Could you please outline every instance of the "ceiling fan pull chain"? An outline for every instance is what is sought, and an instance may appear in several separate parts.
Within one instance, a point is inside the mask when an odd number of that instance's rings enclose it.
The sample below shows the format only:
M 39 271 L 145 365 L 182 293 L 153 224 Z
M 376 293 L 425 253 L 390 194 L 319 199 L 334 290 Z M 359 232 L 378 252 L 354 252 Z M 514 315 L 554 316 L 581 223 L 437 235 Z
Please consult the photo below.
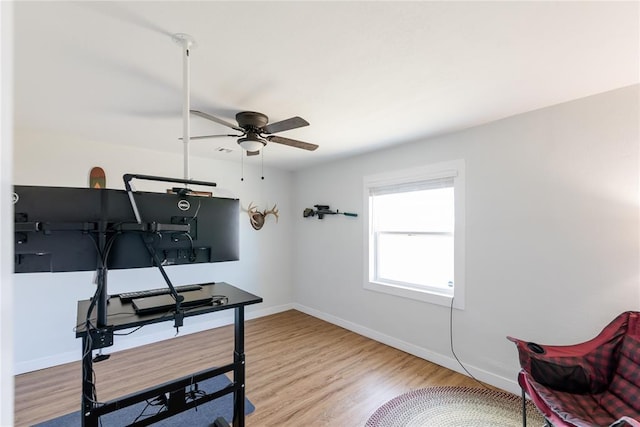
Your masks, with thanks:
M 262 175 L 261 179 L 264 180 L 264 150 L 261 150 L 261 175 Z
M 242 150 L 240 151 L 241 163 L 241 180 L 243 183 L 244 179 L 244 154 Z

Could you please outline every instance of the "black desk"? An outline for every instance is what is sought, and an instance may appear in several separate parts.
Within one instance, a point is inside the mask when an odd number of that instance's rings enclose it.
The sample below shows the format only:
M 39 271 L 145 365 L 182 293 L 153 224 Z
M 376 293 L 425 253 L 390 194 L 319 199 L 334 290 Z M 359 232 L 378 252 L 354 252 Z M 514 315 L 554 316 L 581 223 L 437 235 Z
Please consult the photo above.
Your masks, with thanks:
M 130 303 L 122 303 L 118 297 L 112 297 L 109 301 L 107 313 L 107 327 L 99 330 L 87 329 L 86 319 L 91 300 L 78 301 L 76 338 L 82 338 L 82 387 L 81 410 L 83 427 L 97 427 L 100 416 L 130 405 L 168 393 L 170 397 L 168 409 L 131 425 L 141 426 L 153 423 L 230 393 L 234 393 L 234 404 L 233 427 L 244 427 L 245 397 L 244 313 L 244 306 L 263 302 L 262 298 L 242 290 L 223 282 L 200 284 L 213 295 L 224 295 L 228 300 L 226 304 L 203 306 L 184 309 L 184 318 L 229 309 L 235 309 L 235 331 L 233 363 L 217 368 L 212 368 L 154 387 L 98 405 L 91 398 L 94 388 L 92 371 L 93 357 L 91 348 L 99 348 L 91 344 L 94 340 L 104 341 L 102 347 L 110 346 L 108 341 L 113 339 L 113 331 L 128 329 L 150 324 L 174 320 L 173 312 L 142 315 L 137 315 Z M 196 382 L 233 371 L 234 381 L 227 387 L 217 392 L 186 402 L 184 398 L 184 388 Z M 92 324 L 96 325 L 96 311 L 94 308 L 90 317 Z

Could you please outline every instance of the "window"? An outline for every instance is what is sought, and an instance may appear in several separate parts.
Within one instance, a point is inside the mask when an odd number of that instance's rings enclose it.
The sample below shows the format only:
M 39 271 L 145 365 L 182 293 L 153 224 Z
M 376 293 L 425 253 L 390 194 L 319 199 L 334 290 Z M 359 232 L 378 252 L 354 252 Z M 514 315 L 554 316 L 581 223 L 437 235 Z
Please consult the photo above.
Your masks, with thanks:
M 464 161 L 456 160 L 413 169 L 365 177 L 364 184 L 366 221 L 365 244 L 366 257 L 365 288 L 373 290 L 449 306 L 453 297 L 455 307 L 464 309 Z

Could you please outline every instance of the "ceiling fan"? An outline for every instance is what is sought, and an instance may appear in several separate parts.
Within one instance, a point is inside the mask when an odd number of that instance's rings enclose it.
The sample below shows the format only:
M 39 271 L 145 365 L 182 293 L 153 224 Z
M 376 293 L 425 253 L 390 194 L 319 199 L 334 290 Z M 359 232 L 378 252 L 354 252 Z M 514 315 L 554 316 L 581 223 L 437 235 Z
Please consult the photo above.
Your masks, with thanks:
M 238 137 L 237 142 L 243 149 L 247 151 L 247 155 L 257 155 L 264 146 L 269 142 L 273 142 L 301 149 L 312 151 L 317 149 L 319 145 L 279 136 L 273 134 L 302 127 L 310 125 L 307 121 L 300 117 L 295 117 L 272 123 L 268 123 L 268 117 L 262 113 L 249 111 L 237 112 L 236 117 L 237 125 L 203 112 L 196 110 L 190 110 L 190 113 L 228 127 L 240 133 L 240 134 L 205 135 L 189 137 L 192 140 L 221 137 Z

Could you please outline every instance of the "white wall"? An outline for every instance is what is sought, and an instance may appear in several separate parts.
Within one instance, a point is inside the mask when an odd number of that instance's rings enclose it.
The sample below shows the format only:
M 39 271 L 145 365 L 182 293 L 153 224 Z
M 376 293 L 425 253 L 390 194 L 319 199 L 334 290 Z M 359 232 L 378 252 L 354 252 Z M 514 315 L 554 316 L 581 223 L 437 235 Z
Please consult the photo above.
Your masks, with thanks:
M 0 2 L 0 163 L 0 237 L 0 304 L 0 426 L 13 426 L 14 408 L 13 353 L 12 354 L 13 331 L 12 325 L 13 307 L 12 285 L 13 259 L 13 244 L 9 236 L 13 235 L 13 211 L 11 203 L 12 165 L 12 155 L 13 113 L 12 109 L 13 101 L 13 72 L 12 67 L 6 64 L 12 64 L 13 50 L 13 2 Z
M 535 111 L 459 132 L 353 158 L 295 173 L 293 204 L 296 213 L 319 202 L 344 211 L 362 212 L 363 176 L 383 172 L 461 158 L 466 160 L 466 310 L 453 312 L 455 353 L 476 376 L 497 386 L 518 392 L 515 382 L 518 365 L 515 347 L 504 338 L 509 335 L 544 343 L 575 343 L 591 338 L 622 310 L 640 310 L 639 221 L 639 86 L 634 86 Z M 457 370 L 461 370 L 451 357 L 448 308 L 363 289 L 363 225 L 360 218 L 330 217 L 321 220 L 296 216 L 294 228 L 294 285 L 297 308 Z
M 290 308 L 292 303 L 291 260 L 292 254 L 291 239 L 294 213 L 291 208 L 291 173 L 267 168 L 264 172 L 265 180 L 260 179 L 260 168 L 244 166 L 244 182 L 240 181 L 241 173 L 240 164 L 236 162 L 191 158 L 191 175 L 193 179 L 217 182 L 216 195 L 239 198 L 241 206 L 246 209 L 250 201 L 264 209 L 277 203 L 280 214 L 279 222 L 269 215 L 263 229 L 257 232 L 250 226 L 247 212 L 240 212 L 240 261 L 220 263 L 170 267 L 166 269 L 174 285 L 215 281 L 225 281 L 264 298 L 264 303 L 247 307 L 246 316 L 251 318 Z M 175 154 L 146 151 L 129 147 L 88 141 L 72 135 L 59 135 L 31 130 L 17 129 L 15 133 L 14 154 L 14 184 L 19 185 L 36 185 L 82 187 L 88 186 L 88 173 L 93 166 L 102 166 L 107 175 L 107 188 L 123 189 L 122 176 L 125 172 L 183 178 L 182 149 L 178 146 Z M 91 297 L 95 289 L 92 272 L 14 274 L 15 311 L 13 316 L 15 339 L 14 352 L 15 372 L 19 373 L 80 359 L 81 353 L 81 340 L 75 339 L 76 301 Z M 109 272 L 108 287 L 110 295 L 123 291 L 166 286 L 157 269 L 113 270 Z M 175 336 L 171 321 L 160 324 L 146 326 L 131 336 L 116 338 L 116 344 L 104 351 L 109 352 Z M 230 311 L 185 319 L 183 334 L 231 323 L 234 314 Z M 172 185 L 134 179 L 136 189 L 146 191 L 163 191 Z

